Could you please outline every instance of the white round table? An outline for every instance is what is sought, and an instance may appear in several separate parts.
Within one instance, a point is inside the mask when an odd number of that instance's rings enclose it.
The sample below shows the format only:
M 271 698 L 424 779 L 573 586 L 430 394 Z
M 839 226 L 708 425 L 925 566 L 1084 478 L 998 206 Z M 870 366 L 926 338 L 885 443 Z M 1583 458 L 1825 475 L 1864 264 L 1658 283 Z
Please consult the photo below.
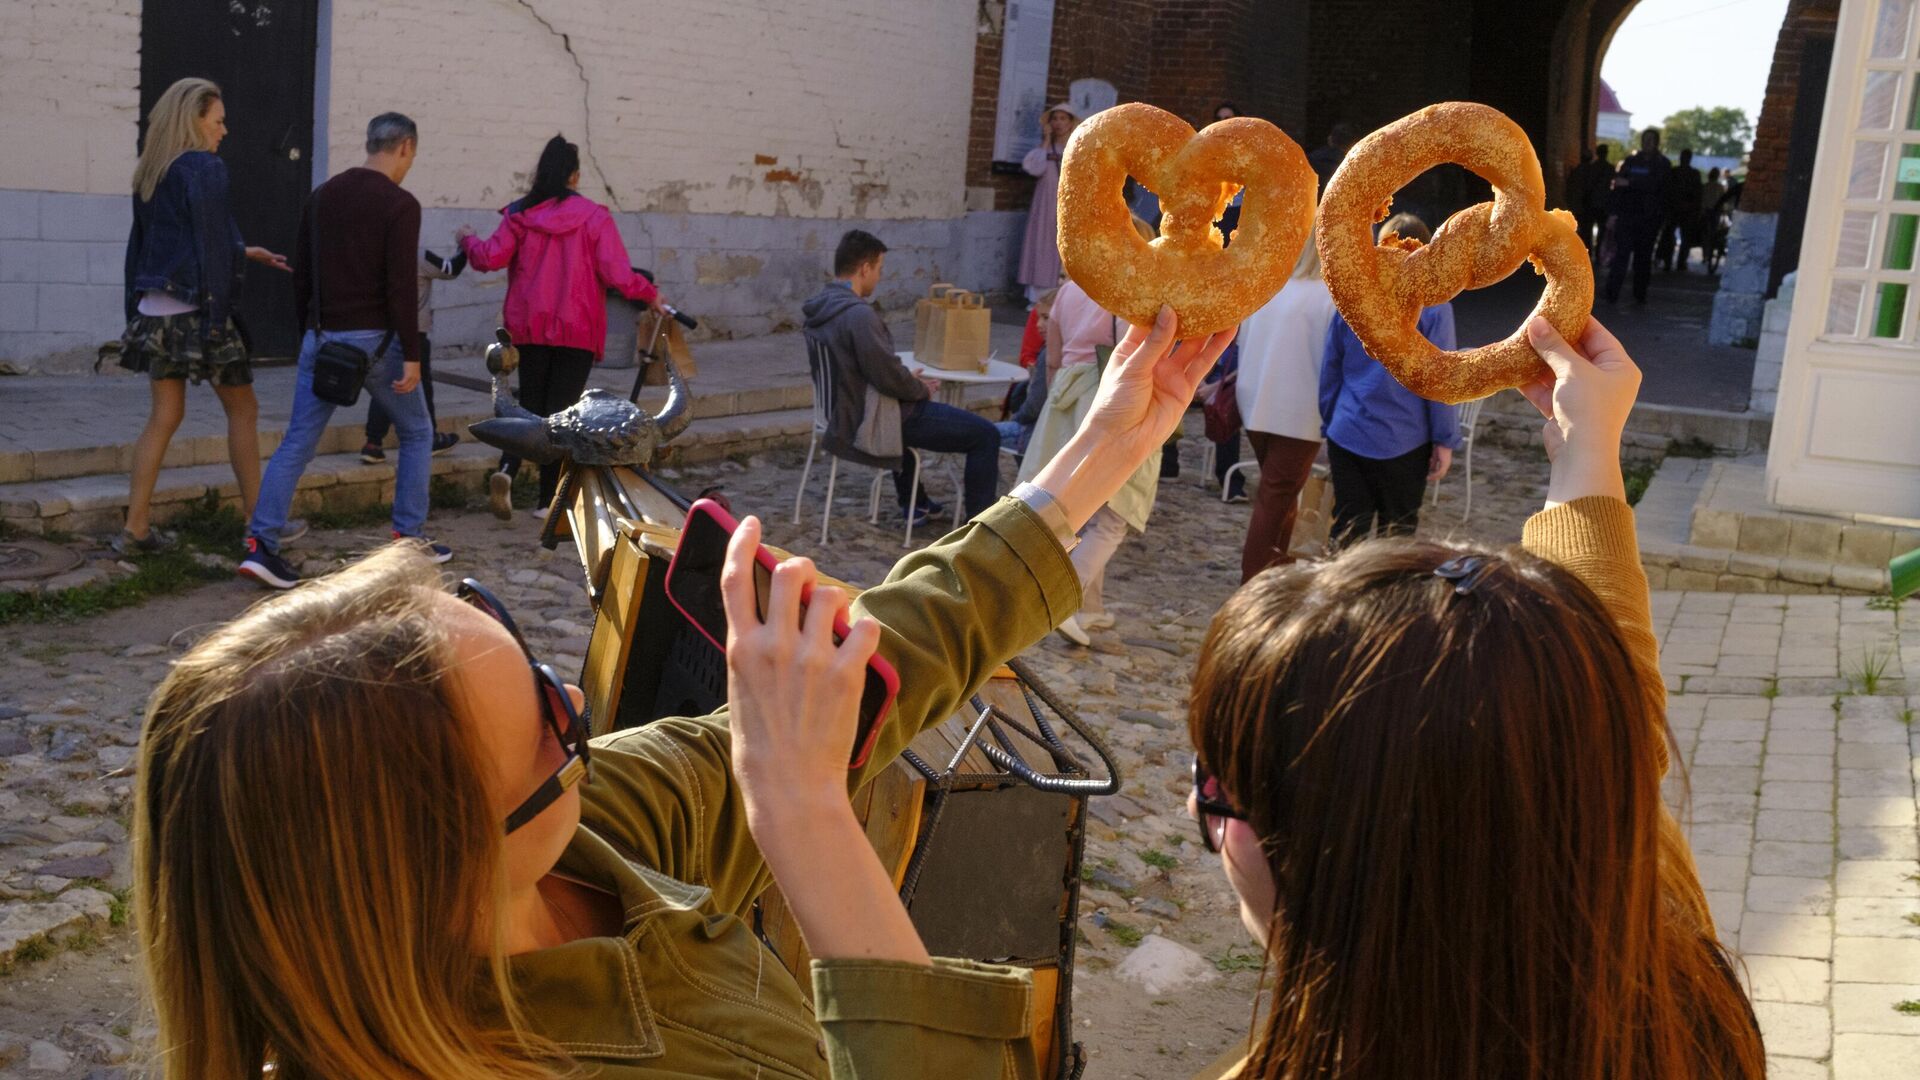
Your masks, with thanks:
M 940 383 L 940 401 L 955 406 L 963 406 L 962 396 L 968 386 L 1023 381 L 1029 377 L 1028 370 L 1018 365 L 995 359 L 987 359 L 984 371 L 964 370 L 950 370 L 928 366 L 918 361 L 912 352 L 901 352 L 900 359 L 914 376 L 936 380 Z

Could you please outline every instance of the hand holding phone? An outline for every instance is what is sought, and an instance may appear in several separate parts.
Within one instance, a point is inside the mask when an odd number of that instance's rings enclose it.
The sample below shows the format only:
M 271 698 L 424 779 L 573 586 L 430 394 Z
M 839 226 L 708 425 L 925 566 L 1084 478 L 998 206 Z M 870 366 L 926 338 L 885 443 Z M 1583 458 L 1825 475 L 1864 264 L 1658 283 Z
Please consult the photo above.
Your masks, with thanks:
M 702 499 L 693 504 L 664 584 L 668 598 L 706 638 L 727 652 L 730 706 L 737 771 L 744 765 L 743 781 L 763 767 L 781 772 L 766 782 L 799 787 L 818 761 L 833 760 L 837 776 L 833 785 L 844 800 L 845 770 L 865 765 L 899 687 L 894 669 L 876 653 L 879 626 L 868 619 L 849 627 L 845 592 L 829 585 L 816 588 L 817 575 L 810 560 L 792 558 L 780 563 L 760 543 L 760 523 L 751 517 L 738 524 L 712 500 Z

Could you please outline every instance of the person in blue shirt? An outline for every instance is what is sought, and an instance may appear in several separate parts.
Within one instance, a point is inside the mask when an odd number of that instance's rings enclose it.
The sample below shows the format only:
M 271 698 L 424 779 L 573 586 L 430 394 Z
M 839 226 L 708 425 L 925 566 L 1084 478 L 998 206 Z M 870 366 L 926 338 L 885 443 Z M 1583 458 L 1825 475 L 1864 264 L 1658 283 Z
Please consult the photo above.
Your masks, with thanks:
M 1367 353 L 1344 318 L 1336 313 L 1329 326 L 1322 355 L 1319 400 L 1334 492 L 1332 539 L 1340 545 L 1365 539 L 1378 520 L 1381 535 L 1409 535 L 1415 532 L 1426 485 L 1444 476 L 1461 441 L 1456 407 L 1424 400 L 1405 388 L 1375 359 Z M 1456 348 L 1454 313 L 1449 302 L 1426 308 L 1419 318 L 1418 330 L 1441 350 Z M 1432 238 L 1429 228 L 1416 216 L 1399 213 L 1381 228 L 1426 243 Z

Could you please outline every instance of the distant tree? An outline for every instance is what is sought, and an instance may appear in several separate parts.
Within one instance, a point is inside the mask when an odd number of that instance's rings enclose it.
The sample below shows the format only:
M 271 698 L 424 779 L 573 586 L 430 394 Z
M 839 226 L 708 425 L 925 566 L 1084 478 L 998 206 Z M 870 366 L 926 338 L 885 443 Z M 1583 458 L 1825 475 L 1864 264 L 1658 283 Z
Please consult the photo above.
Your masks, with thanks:
M 1671 156 L 1676 156 L 1680 150 L 1690 148 L 1697 154 L 1738 157 L 1746 152 L 1753 135 L 1752 125 L 1743 109 L 1721 106 L 1712 108 L 1694 107 L 1669 115 L 1662 125 L 1662 149 Z

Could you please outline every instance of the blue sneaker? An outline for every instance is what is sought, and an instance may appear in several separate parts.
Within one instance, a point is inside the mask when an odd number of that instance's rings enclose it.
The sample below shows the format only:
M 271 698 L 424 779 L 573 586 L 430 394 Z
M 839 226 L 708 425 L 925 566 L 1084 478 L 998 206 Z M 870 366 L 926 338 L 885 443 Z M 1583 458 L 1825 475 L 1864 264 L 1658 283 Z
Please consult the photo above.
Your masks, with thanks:
M 299 573 L 281 557 L 267 549 L 258 537 L 250 536 L 246 540 L 247 554 L 236 569 L 240 575 L 250 577 L 266 587 L 281 590 L 291 589 L 301 581 Z
M 396 532 L 392 534 L 394 540 L 411 540 L 423 545 L 432 562 L 442 564 L 449 562 L 454 557 L 451 547 L 443 543 L 434 542 L 424 537 L 408 537 Z

